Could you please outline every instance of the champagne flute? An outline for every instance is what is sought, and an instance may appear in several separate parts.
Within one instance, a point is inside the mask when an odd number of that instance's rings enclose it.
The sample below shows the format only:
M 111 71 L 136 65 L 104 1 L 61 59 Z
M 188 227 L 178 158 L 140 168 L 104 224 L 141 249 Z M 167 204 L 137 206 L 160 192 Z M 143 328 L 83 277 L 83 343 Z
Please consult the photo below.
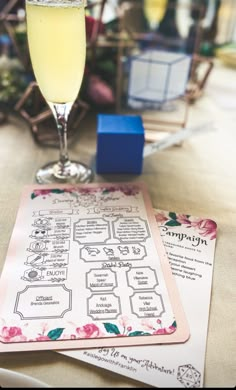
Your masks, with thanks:
M 68 118 L 73 105 L 78 95 L 82 82 L 85 64 L 86 52 L 85 7 L 84 0 L 26 0 L 26 14 L 28 42 L 31 61 L 36 80 L 41 91 L 54 116 L 56 123 L 59 137 L 60 149 L 59 161 L 55 161 L 48 163 L 37 171 L 36 178 L 37 182 L 41 184 L 60 183 L 86 183 L 91 181 L 93 177 L 93 171 L 87 166 L 79 162 L 70 160 L 68 155 L 67 134 L 67 130 Z
M 154 31 L 158 28 L 160 23 L 163 18 L 167 5 L 167 0 L 144 0 L 143 6 L 145 15 L 149 23 L 150 28 L 153 32 Z

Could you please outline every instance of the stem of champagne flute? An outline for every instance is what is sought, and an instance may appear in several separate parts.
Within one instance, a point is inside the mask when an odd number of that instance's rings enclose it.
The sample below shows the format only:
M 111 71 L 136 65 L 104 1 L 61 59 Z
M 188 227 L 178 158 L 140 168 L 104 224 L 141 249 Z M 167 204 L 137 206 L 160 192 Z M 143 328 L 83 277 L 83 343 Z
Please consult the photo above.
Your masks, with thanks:
M 48 103 L 51 109 L 54 116 L 56 122 L 59 139 L 60 152 L 58 164 L 57 163 L 58 168 L 55 172 L 55 175 L 59 177 L 68 176 L 68 169 L 70 162 L 68 154 L 67 131 L 68 118 L 72 107 L 73 103 Z
M 150 21 L 150 28 L 152 32 L 155 32 L 159 27 L 159 22 L 154 21 Z
M 42 184 L 59 183 L 69 183 L 73 184 L 78 183 L 86 183 L 90 182 L 93 178 L 93 171 L 88 167 L 84 164 L 78 161 L 70 160 L 68 155 L 67 144 L 67 127 L 68 119 L 73 103 L 56 103 L 48 102 L 48 104 L 51 109 L 56 122 L 59 137 L 60 149 L 60 154 L 58 162 L 54 161 L 48 163 L 37 171 L 36 175 L 36 179 L 38 183 Z

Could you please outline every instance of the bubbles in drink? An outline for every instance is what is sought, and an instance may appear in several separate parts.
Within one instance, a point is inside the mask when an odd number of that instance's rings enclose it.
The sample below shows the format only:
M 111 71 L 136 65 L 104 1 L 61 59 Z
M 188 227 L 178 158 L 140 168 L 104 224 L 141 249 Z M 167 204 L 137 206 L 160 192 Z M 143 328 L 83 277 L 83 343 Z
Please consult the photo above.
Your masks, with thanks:
M 34 5 L 44 6 L 51 7 L 78 7 L 76 8 L 87 5 L 86 4 L 86 0 L 26 0 L 26 3 Z

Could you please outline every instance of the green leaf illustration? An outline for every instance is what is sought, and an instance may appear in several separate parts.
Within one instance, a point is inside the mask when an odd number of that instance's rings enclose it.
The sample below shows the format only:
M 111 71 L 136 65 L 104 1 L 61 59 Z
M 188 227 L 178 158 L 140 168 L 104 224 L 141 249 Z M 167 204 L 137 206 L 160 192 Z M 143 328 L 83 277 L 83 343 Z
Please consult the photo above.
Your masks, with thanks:
M 32 199 L 36 198 L 37 194 L 36 196 L 34 192 L 32 193 L 31 194 L 31 199 L 34 200 Z
M 103 324 L 105 328 L 108 333 L 112 333 L 118 335 L 120 334 L 119 328 L 114 324 L 109 323 L 105 323 Z
M 129 332 L 129 336 L 141 336 L 142 335 L 143 336 L 150 335 L 150 333 L 141 331 L 135 331 L 130 333 Z
M 66 192 L 64 190 L 56 189 L 52 189 L 51 192 L 56 194 L 60 194 Z
M 57 328 L 55 329 L 54 329 L 48 332 L 47 336 L 52 340 L 57 340 L 59 337 L 60 339 L 60 337 L 63 332 L 64 328 Z
M 181 223 L 175 220 L 171 220 L 165 223 L 166 226 L 176 227 L 174 226 L 180 226 L 181 224 Z
M 174 220 L 176 220 L 177 216 L 176 217 L 176 213 L 172 212 L 169 212 L 169 217 Z
M 172 324 L 173 327 L 177 328 L 177 324 L 175 320 Z

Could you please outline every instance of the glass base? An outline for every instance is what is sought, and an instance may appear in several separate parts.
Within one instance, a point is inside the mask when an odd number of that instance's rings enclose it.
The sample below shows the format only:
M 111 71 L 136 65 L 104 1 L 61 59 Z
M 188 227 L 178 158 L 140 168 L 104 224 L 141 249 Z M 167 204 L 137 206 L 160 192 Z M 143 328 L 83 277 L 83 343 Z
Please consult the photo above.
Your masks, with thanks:
M 36 181 L 40 184 L 63 183 L 75 184 L 82 183 L 90 183 L 93 179 L 93 171 L 87 166 L 79 162 L 73 161 L 67 161 L 64 165 L 60 162 L 55 161 L 47 164 L 38 170 L 36 174 Z

